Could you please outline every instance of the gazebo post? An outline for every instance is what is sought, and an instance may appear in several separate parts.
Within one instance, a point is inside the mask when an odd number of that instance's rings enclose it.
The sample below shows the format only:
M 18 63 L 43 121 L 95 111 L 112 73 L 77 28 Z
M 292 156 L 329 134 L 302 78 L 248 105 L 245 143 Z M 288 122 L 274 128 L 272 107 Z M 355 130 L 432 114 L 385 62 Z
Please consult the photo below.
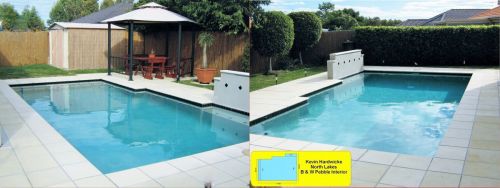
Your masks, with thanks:
M 166 30 L 165 43 L 165 56 L 168 57 L 169 57 L 169 36 L 168 25 L 165 30 Z
M 111 23 L 108 22 L 108 42 L 107 40 L 108 44 L 108 55 L 107 53 L 108 61 L 108 75 L 111 75 L 111 54 L 112 56 L 111 47 Z
M 194 28 L 192 30 L 192 35 L 191 39 L 192 37 L 191 44 L 191 63 L 190 70 L 191 68 L 190 73 L 191 71 L 190 76 L 193 77 L 194 75 L 194 65 L 195 49 L 195 40 L 196 34 Z
M 128 55 L 129 73 L 129 81 L 133 81 L 133 62 L 133 50 L 134 46 L 133 41 L 133 22 L 132 20 L 129 24 L 129 40 L 128 51 Z
M 181 54 L 182 32 L 182 25 L 179 21 L 178 28 L 178 39 L 177 56 L 177 63 L 176 67 L 177 77 L 176 81 L 179 82 L 180 78 L 180 66 Z

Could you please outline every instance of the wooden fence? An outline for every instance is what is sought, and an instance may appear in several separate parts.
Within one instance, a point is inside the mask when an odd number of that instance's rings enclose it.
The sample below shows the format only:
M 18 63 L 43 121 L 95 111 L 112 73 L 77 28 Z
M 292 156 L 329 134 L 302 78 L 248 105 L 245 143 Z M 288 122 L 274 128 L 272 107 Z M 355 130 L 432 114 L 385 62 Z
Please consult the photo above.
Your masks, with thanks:
M 336 52 L 343 51 L 343 43 L 348 40 L 353 41 L 355 32 L 353 31 L 334 31 L 332 32 L 323 32 L 320 41 L 312 48 L 304 52 L 303 53 L 303 60 L 306 64 L 310 63 L 315 64 L 321 63 L 320 61 L 324 61 L 326 67 L 326 61 L 330 53 L 334 53 Z M 269 58 L 260 56 L 255 50 L 252 50 L 251 63 L 251 67 L 250 69 L 252 74 L 257 73 L 262 73 L 268 71 L 269 62 Z M 273 57 L 273 64 L 275 60 Z
M 219 70 L 225 69 L 232 70 L 241 70 L 242 65 L 241 64 L 245 47 L 248 42 L 248 36 L 243 34 L 239 35 L 229 35 L 224 33 L 216 32 L 211 34 L 213 34 L 215 38 L 213 45 L 207 49 L 208 68 L 215 68 Z M 165 55 L 166 37 L 167 39 L 165 32 L 157 32 L 153 33 L 145 33 L 145 54 L 149 53 L 151 49 L 155 50 L 156 54 Z M 170 30 L 168 38 L 168 55 L 173 63 L 177 58 L 177 53 L 178 33 Z M 182 39 L 181 52 L 182 58 L 191 58 L 192 32 L 188 31 L 184 31 Z M 202 46 L 199 45 L 197 40 L 200 33 L 196 31 L 195 36 L 195 54 L 194 62 L 195 68 L 201 67 L 203 54 L 202 50 Z
M 17 66 L 33 64 L 47 64 L 49 55 L 49 47 L 48 32 L 0 32 L 0 66 Z

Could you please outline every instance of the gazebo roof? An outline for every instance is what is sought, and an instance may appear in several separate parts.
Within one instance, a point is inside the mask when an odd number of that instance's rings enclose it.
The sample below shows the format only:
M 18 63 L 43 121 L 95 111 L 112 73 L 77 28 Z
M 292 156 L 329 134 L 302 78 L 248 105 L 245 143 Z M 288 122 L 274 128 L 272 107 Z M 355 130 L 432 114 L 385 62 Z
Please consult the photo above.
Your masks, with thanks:
M 127 23 L 131 21 L 135 23 L 172 23 L 185 22 L 196 23 L 196 22 L 186 17 L 171 11 L 167 10 L 165 7 L 153 2 L 141 6 L 137 9 L 124 14 L 113 17 L 102 21 L 106 23 Z

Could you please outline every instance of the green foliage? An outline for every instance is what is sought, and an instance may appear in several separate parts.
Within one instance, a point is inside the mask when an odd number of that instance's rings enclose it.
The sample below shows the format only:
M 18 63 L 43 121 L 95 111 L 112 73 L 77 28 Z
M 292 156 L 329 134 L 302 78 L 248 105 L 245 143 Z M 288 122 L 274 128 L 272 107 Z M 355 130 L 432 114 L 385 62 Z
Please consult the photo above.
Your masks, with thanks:
M 290 55 L 279 55 L 276 59 L 275 64 L 275 69 L 280 70 L 294 70 L 299 68 L 302 67 L 299 60 L 289 56 Z
M 253 48 L 261 55 L 267 57 L 272 57 L 276 55 L 283 54 L 287 54 L 290 50 L 293 44 L 294 38 L 294 29 L 293 20 L 289 17 L 283 13 L 278 11 L 272 11 L 263 13 L 261 23 L 261 27 L 255 29 L 252 33 L 253 34 L 252 39 Z
M 244 49 L 243 55 L 241 63 L 241 71 L 246 72 L 250 72 L 250 60 L 251 56 L 250 51 L 250 46 L 251 45 L 247 44 Z
M 201 24 L 207 31 L 219 31 L 228 32 L 234 34 L 240 33 L 248 30 L 248 17 L 253 13 L 250 11 L 260 10 L 260 6 L 269 2 L 269 0 L 260 1 L 248 0 L 215 1 L 203 0 L 196 1 L 186 0 L 139 0 L 135 5 L 136 7 L 151 2 L 155 2 L 167 7 L 170 10 L 183 15 Z
M 45 26 L 43 22 L 39 16 L 37 11 L 35 7 L 31 7 L 31 10 L 29 7 L 25 7 L 25 8 L 22 13 L 21 18 L 26 29 L 26 30 L 35 31 L 40 31 L 45 29 Z
M 57 2 L 51 10 L 50 14 L 50 18 L 47 22 L 49 25 L 55 22 L 68 22 L 81 17 L 85 16 L 94 12 L 98 11 L 99 7 L 97 0 L 58 0 Z
M 13 7 L 14 6 L 8 3 L 3 3 L 1 4 L 0 5 L 0 19 L 2 22 L 2 26 L 3 30 L 12 31 L 15 29 L 16 23 L 18 20 L 19 15 L 18 14 Z
M 355 41 L 357 48 L 362 49 L 365 56 L 365 65 L 409 66 L 460 66 L 458 65 L 472 66 L 499 65 L 499 38 L 500 26 L 496 26 L 440 26 L 418 27 L 359 27 L 355 29 L 356 33 Z
M 213 35 L 211 33 L 207 32 L 203 32 L 199 34 L 198 38 L 198 42 L 200 45 L 210 47 L 213 43 L 215 39 Z
M 322 21 L 323 27 L 332 30 L 348 30 L 354 27 L 359 26 L 394 26 L 402 22 L 399 20 L 382 20 L 377 17 L 372 18 L 366 17 L 361 16 L 359 12 L 349 8 L 339 10 L 335 10 L 335 4 L 328 2 L 324 2 L 319 5 L 319 11 L 316 12 L 316 15 L 318 15 Z
M 309 12 L 293 12 L 288 15 L 293 20 L 294 28 L 294 32 L 295 36 L 294 39 L 293 48 L 300 51 L 310 48 L 319 42 L 320 36 L 321 38 L 322 26 L 321 21 L 318 16 L 313 13 Z
M 107 8 L 114 5 L 115 3 L 115 1 L 113 0 L 104 0 L 101 2 L 100 9 L 101 10 Z

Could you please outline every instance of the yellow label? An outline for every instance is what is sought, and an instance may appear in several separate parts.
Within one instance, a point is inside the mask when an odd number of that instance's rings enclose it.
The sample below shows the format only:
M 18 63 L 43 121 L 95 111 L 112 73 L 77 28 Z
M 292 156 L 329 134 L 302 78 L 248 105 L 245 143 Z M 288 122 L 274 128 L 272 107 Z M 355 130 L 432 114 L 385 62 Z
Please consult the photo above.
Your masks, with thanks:
M 253 186 L 349 186 L 351 183 L 351 159 L 350 152 L 346 151 L 253 151 L 251 154 L 251 182 Z

